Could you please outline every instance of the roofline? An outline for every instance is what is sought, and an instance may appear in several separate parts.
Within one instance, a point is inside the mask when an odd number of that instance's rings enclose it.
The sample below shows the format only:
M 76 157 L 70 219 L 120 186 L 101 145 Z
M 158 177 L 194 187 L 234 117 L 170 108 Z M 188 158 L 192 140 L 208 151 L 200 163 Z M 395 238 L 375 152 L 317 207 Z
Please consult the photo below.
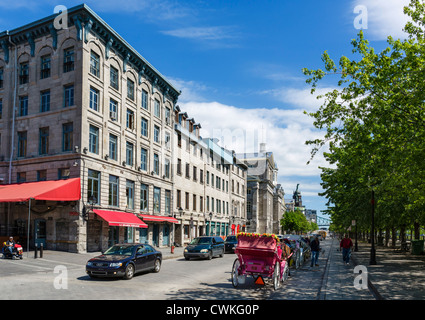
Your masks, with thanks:
M 86 4 L 84 3 L 67 9 L 67 13 L 70 21 L 73 17 L 72 16 L 80 11 L 83 11 L 87 13 L 100 23 L 107 31 L 111 33 L 113 37 L 124 45 L 133 55 L 139 59 L 146 65 L 172 89 L 177 97 L 181 94 L 181 91 L 179 90 L 170 82 L 151 64 L 136 50 L 110 26 L 97 14 Z M 55 18 L 60 14 L 56 13 L 30 23 L 20 27 L 10 30 L 6 30 L 0 33 L 0 42 L 3 40 L 9 40 L 5 38 L 16 36 L 19 34 L 23 34 L 31 29 L 35 28 L 38 26 L 46 24 L 53 22 Z

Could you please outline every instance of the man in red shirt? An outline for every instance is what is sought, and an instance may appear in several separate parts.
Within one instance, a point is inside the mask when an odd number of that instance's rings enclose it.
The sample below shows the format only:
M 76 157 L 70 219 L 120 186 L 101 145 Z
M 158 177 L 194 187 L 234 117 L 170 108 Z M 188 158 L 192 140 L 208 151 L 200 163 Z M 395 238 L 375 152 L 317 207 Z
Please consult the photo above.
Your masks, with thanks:
M 345 234 L 344 237 L 340 243 L 340 248 L 342 248 L 343 261 L 344 261 L 348 266 L 351 253 L 351 249 L 353 245 L 352 241 L 349 237 L 348 234 Z

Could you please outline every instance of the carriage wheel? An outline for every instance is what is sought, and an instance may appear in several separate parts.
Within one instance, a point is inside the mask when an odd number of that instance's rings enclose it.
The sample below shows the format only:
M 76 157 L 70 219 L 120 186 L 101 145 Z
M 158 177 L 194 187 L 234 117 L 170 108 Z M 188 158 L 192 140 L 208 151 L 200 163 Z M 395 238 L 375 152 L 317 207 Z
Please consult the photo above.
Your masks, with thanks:
M 239 283 L 238 280 L 239 270 L 240 264 L 239 259 L 235 259 L 232 269 L 231 278 L 232 276 L 232 283 L 233 287 L 237 287 Z
M 282 277 L 282 282 L 286 281 L 288 279 L 289 275 L 289 269 L 288 264 L 289 263 L 285 262 L 285 265 Z
M 274 291 L 275 289 L 276 291 L 280 284 L 280 266 L 279 262 L 276 262 L 273 275 L 273 281 Z

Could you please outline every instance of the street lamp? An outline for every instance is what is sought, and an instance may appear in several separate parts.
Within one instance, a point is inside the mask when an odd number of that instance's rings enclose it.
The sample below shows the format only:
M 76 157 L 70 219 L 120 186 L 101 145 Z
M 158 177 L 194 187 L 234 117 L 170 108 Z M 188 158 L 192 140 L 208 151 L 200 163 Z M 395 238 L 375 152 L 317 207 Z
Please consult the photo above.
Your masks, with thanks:
M 91 210 L 93 213 L 94 206 L 97 202 L 97 198 L 92 194 L 89 198 L 88 200 L 88 204 L 91 205 Z M 89 213 L 86 207 L 84 207 L 83 210 L 83 216 L 86 221 L 88 221 L 89 215 Z

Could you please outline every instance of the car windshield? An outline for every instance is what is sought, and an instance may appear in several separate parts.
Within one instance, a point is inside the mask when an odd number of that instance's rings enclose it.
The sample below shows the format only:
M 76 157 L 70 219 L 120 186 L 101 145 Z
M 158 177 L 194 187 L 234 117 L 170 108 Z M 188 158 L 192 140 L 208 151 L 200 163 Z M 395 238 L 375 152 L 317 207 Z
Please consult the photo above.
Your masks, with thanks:
M 231 241 L 236 241 L 236 239 L 237 241 L 236 236 L 228 236 L 226 239 L 226 241 L 230 242 Z
M 111 247 L 103 254 L 106 255 L 118 255 L 131 256 L 133 251 L 133 246 L 125 246 L 115 245 Z
M 197 238 L 193 239 L 190 243 L 191 245 L 206 244 L 210 244 L 211 242 L 211 238 Z

